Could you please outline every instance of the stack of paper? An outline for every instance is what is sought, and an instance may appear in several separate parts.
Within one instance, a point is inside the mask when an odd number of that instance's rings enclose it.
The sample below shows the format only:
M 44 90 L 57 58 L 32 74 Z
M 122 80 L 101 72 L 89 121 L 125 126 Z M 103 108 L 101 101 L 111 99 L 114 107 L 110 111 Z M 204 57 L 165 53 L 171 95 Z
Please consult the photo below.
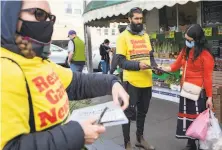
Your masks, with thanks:
M 99 119 L 99 118 L 101 114 L 104 109 L 104 108 L 108 107 L 108 108 L 101 120 L 101 123 L 105 126 L 112 126 L 116 125 L 127 124 L 128 122 L 128 120 L 120 106 L 116 105 L 111 101 L 112 102 L 109 102 L 97 105 L 84 108 L 78 109 L 73 111 L 69 119 L 70 120 L 80 122 L 84 121 L 90 118 L 95 118 L 95 117 Z

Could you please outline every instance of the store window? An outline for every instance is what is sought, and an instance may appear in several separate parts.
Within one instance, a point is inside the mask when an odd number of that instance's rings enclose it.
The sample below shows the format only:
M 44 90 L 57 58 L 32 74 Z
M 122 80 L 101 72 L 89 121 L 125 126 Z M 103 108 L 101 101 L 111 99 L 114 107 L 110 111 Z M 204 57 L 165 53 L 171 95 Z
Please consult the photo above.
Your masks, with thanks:
M 202 9 L 203 23 L 204 26 L 209 26 L 222 25 L 222 2 L 220 1 L 203 1 Z
M 114 29 L 112 29 L 112 35 L 115 35 L 116 34 L 116 30 Z
M 68 14 L 72 14 L 72 3 L 70 2 L 65 2 L 65 13 Z
M 166 6 L 161 9 L 160 8 L 159 14 L 160 28 L 160 32 L 163 33 L 166 31 L 177 31 L 177 9 L 178 11 L 178 21 L 179 25 L 178 30 L 184 32 L 189 25 L 197 23 L 197 3 L 191 2 L 186 3 L 188 4 L 182 5 L 175 5 L 172 7 L 168 7 Z M 178 6 L 178 10 L 177 8 Z
M 101 36 L 101 29 L 97 29 L 97 33 Z
M 202 4 L 202 19 L 203 17 L 202 23 L 205 30 L 205 35 L 211 40 L 208 40 L 209 47 L 210 47 L 212 52 L 217 59 L 216 58 L 215 66 L 216 70 L 222 71 L 222 66 L 221 62 L 222 54 L 222 2 L 220 1 L 203 1 Z
M 108 29 L 104 29 L 104 35 L 108 35 Z

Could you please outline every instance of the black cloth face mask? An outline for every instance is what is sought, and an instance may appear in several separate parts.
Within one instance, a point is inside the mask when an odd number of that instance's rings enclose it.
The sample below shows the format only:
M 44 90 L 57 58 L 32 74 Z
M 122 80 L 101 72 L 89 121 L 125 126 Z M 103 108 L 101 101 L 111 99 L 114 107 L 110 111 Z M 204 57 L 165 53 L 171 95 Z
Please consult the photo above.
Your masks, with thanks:
M 136 24 L 132 22 L 131 22 L 130 26 L 132 31 L 139 33 L 140 32 L 143 30 L 143 24 L 142 23 Z
M 27 37 L 26 36 L 41 42 L 44 43 L 48 43 L 52 40 L 51 39 L 53 32 L 53 27 L 54 23 L 50 21 L 32 22 L 34 21 L 26 21 L 20 18 L 19 18 L 22 22 L 22 26 L 20 32 L 17 32 L 21 35 L 25 37 Z
M 21 20 L 23 19 L 19 18 L 22 22 L 22 24 L 20 32 L 17 31 L 18 34 L 26 38 L 27 36 L 28 41 L 32 42 L 32 49 L 36 54 L 38 56 L 43 58 L 47 58 L 50 53 L 50 45 L 51 39 L 53 32 L 53 27 L 54 23 L 50 21 L 46 21 L 36 22 Z

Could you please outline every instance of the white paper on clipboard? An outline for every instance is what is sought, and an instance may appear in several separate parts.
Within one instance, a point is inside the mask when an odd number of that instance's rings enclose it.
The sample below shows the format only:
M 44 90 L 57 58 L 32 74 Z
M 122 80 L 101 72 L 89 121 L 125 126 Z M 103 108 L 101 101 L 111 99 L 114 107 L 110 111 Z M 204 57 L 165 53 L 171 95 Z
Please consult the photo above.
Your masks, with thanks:
M 69 118 L 69 120 L 80 122 L 84 121 L 90 118 L 99 118 L 101 114 L 105 107 L 109 107 L 108 108 L 101 120 L 101 124 L 102 122 L 104 126 L 112 126 L 126 124 L 128 123 L 128 120 L 120 106 L 115 105 L 112 100 L 111 102 L 109 102 L 93 106 L 88 107 L 75 110 L 74 110 Z

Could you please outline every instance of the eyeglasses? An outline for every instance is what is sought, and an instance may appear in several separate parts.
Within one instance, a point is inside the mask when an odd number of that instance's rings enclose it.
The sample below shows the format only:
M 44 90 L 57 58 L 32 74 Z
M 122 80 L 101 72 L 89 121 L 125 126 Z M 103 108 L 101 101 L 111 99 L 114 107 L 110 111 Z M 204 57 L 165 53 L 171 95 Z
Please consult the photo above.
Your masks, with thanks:
M 55 22 L 56 20 L 56 16 L 49 13 L 39 8 L 30 8 L 21 10 L 23 12 L 28 12 L 34 14 L 37 21 L 45 21 L 49 18 L 50 21 Z

